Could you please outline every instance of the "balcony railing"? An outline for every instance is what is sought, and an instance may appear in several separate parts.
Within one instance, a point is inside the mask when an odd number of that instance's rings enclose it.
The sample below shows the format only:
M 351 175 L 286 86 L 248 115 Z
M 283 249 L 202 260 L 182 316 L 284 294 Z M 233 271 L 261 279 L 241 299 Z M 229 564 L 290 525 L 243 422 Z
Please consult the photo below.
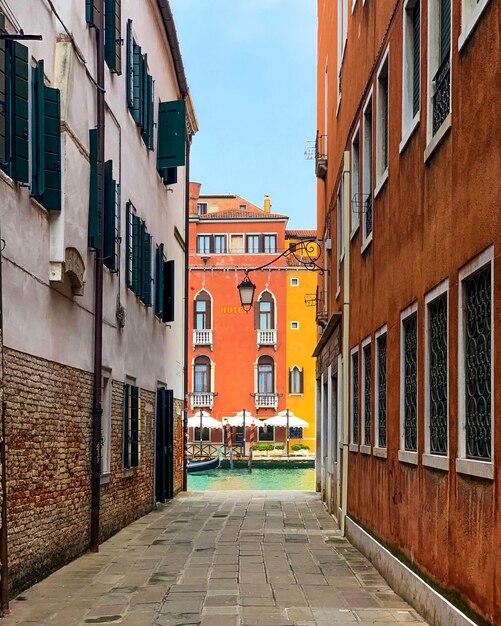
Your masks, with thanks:
M 213 345 L 213 333 L 212 328 L 208 330 L 193 330 L 193 347 L 200 346 L 210 346 L 212 351 Z
M 276 410 L 278 406 L 278 393 L 255 393 L 255 405 L 256 409 L 265 408 L 272 408 Z
M 450 111 L 450 57 L 448 54 L 438 69 L 433 81 L 434 88 L 433 101 L 433 134 L 434 136 L 445 120 Z
M 316 323 L 320 326 L 325 327 L 327 323 L 328 319 L 328 312 L 327 308 L 326 295 L 324 291 L 320 291 L 317 286 L 316 295 L 316 301 L 315 299 L 316 307 Z
M 277 330 L 257 330 L 257 344 L 258 348 L 261 346 L 273 346 L 276 351 L 277 345 Z
M 194 392 L 190 394 L 191 402 L 191 409 L 198 408 L 213 408 L 215 392 Z
M 316 140 L 307 142 L 305 150 L 305 157 L 307 160 L 311 160 L 315 159 L 315 172 L 317 177 L 320 178 L 325 179 L 327 171 L 327 135 L 321 135 L 317 132 Z

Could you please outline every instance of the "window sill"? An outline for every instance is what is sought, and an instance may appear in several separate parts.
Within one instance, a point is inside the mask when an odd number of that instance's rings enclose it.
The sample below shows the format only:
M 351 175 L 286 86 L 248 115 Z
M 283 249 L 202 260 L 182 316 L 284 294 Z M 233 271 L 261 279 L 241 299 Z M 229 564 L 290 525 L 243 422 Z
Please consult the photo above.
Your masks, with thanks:
M 360 452 L 363 454 L 367 455 L 371 455 L 372 453 L 372 449 L 370 445 L 361 445 L 360 448 Z
M 298 393 L 290 392 L 289 394 L 290 396 L 301 397 L 303 396 L 303 393 Z
M 436 469 L 447 472 L 449 469 L 449 457 L 447 456 L 435 455 L 437 454 L 424 453 L 422 456 L 422 462 L 425 467 Z
M 489 480 L 494 480 L 494 464 L 491 462 L 466 459 L 456 459 L 456 472 L 459 473 Z
M 122 478 L 126 478 L 134 476 L 135 472 L 137 468 L 128 468 L 122 470 Z
M 376 457 L 387 459 L 387 450 L 386 448 L 374 447 L 373 450 L 373 455 Z
M 358 453 L 359 451 L 359 444 L 351 443 L 349 445 L 349 451 L 351 452 Z
M 357 224 L 353 229 L 350 234 L 350 241 L 351 239 L 352 241 L 355 236 L 359 229 L 359 224 Z
M 13 189 L 16 189 L 16 184 L 14 180 L 6 173 L 2 170 L 0 168 L 0 180 L 4 181 L 7 185 Z
M 369 246 L 372 242 L 372 237 L 373 239 L 372 231 L 369 236 L 366 238 L 362 244 L 361 249 L 361 254 L 363 255 Z
M 452 125 L 452 116 L 450 111 L 449 113 L 439 129 L 429 142 L 425 150 L 424 155 L 424 162 L 427 163 L 427 162 L 438 147 L 448 132 Z
M 413 451 L 399 450 L 398 453 L 398 458 L 400 462 L 413 465 L 418 465 L 418 453 Z
M 462 31 L 458 39 L 458 50 L 462 51 L 474 30 L 482 14 L 489 2 L 489 0 L 480 0 L 471 15 L 467 24 L 462 25 Z
M 108 484 L 110 481 L 110 472 L 106 472 L 106 473 L 101 474 L 100 479 L 100 483 L 101 485 Z
M 374 190 L 374 199 L 375 199 L 383 188 L 388 178 L 389 174 L 389 169 L 390 168 L 386 167 L 385 171 L 382 173 L 377 182 L 376 186 Z
M 336 297 L 335 295 L 336 300 L 338 300 L 340 295 L 340 286 L 338 286 L 336 293 Z
M 402 134 L 402 139 L 399 146 L 399 153 L 402 154 L 409 142 L 415 131 L 419 125 L 420 121 L 420 112 L 418 112 L 410 124 L 408 128 L 405 129 Z

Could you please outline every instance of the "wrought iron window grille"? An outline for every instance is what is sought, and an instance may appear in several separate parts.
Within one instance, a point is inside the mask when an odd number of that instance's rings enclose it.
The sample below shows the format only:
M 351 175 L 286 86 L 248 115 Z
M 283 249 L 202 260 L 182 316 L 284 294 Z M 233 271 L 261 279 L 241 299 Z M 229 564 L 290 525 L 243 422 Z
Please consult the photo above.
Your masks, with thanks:
M 404 444 L 405 450 L 412 451 L 417 451 L 417 315 L 413 314 L 405 320 L 403 324 L 404 340 Z
M 428 329 L 429 335 L 429 422 L 430 450 L 431 454 L 447 455 L 448 449 L 448 365 L 447 310 L 447 296 L 445 295 L 429 304 L 429 325 Z
M 367 238 L 372 234 L 373 222 L 373 211 L 372 194 L 368 194 L 368 196 L 365 201 L 365 223 L 364 228 L 365 238 Z
M 386 448 L 387 444 L 387 337 L 385 333 L 379 337 L 377 341 L 378 369 L 378 412 L 377 416 L 378 420 L 378 439 L 377 443 L 380 448 Z
M 432 99 L 433 107 L 433 122 L 432 126 L 434 136 L 445 120 L 450 111 L 450 76 L 451 72 L 450 61 L 450 54 L 448 54 L 441 64 L 433 79 L 433 86 L 434 90 Z
M 359 440 L 359 418 L 358 406 L 359 396 L 359 357 L 357 352 L 352 357 L 352 370 L 353 382 L 352 393 L 353 397 L 352 402 L 352 437 L 353 443 L 358 444 Z
M 369 344 L 363 348 L 363 352 L 364 360 L 363 358 L 364 370 L 364 410 L 363 414 L 364 420 L 364 445 L 369 446 L 371 445 L 371 348 Z

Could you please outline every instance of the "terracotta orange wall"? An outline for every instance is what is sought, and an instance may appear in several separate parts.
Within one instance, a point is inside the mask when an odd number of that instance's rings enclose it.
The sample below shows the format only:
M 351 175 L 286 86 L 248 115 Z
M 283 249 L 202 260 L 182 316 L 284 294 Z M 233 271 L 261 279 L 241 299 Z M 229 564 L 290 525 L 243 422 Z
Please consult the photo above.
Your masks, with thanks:
M 374 344 L 374 332 L 385 323 L 388 327 L 387 366 L 388 458 L 382 459 L 360 453 L 349 453 L 349 514 L 390 545 L 398 549 L 443 586 L 459 592 L 472 607 L 494 624 L 501 624 L 501 518 L 500 514 L 501 440 L 498 422 L 501 393 L 500 377 L 494 379 L 494 481 L 482 480 L 455 473 L 455 461 L 458 451 L 458 270 L 490 245 L 494 244 L 494 372 L 500 368 L 501 298 L 501 225 L 499 206 L 501 174 L 499 115 L 499 87 L 501 80 L 500 2 L 489 3 L 465 48 L 459 53 L 457 44 L 461 27 L 460 2 L 454 0 L 452 43 L 452 128 L 426 164 L 423 157 L 426 146 L 426 96 L 427 2 L 422 2 L 421 122 L 401 155 L 402 33 L 402 1 L 389 31 L 390 52 L 389 179 L 374 202 L 373 243 L 362 256 L 360 229 L 351 242 L 350 349 L 370 335 Z M 343 91 L 339 113 L 336 118 L 336 1 L 319 0 L 318 128 L 323 129 L 323 73 L 326 56 L 329 60 L 329 168 L 326 183 L 318 181 L 318 219 L 321 233 L 326 209 L 337 189 L 344 150 L 350 146 L 353 127 L 360 119 L 364 91 L 376 80 L 371 74 L 396 2 L 358 1 L 353 15 L 349 12 L 348 42 L 343 63 Z M 449 281 L 449 471 L 429 469 L 422 464 L 425 425 L 424 406 L 424 295 L 447 277 Z M 418 305 L 418 466 L 407 465 L 398 460 L 400 401 L 400 312 L 417 299 Z M 331 283 L 331 311 L 340 307 L 334 297 L 336 287 Z M 335 214 L 330 221 L 335 252 Z M 335 256 L 330 277 L 335 281 Z

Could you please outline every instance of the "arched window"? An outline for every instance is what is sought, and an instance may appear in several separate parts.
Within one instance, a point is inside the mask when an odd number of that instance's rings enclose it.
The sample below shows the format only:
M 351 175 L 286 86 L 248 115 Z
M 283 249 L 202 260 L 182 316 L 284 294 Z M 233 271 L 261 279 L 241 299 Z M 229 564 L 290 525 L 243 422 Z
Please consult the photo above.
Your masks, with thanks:
M 264 394 L 269 393 L 274 393 L 274 362 L 272 358 L 268 356 L 261 356 L 258 361 L 258 393 Z
M 275 305 L 273 297 L 269 291 L 265 291 L 261 296 L 255 309 L 255 319 L 256 329 L 263 330 L 275 330 Z
M 196 297 L 194 304 L 194 326 L 195 330 L 206 330 L 211 329 L 211 296 L 205 291 L 201 291 Z
M 297 366 L 295 366 L 289 370 L 289 394 L 303 394 L 303 370 Z
M 211 366 L 210 359 L 206 356 L 200 356 L 195 359 L 194 366 L 194 393 L 206 393 L 211 391 Z

